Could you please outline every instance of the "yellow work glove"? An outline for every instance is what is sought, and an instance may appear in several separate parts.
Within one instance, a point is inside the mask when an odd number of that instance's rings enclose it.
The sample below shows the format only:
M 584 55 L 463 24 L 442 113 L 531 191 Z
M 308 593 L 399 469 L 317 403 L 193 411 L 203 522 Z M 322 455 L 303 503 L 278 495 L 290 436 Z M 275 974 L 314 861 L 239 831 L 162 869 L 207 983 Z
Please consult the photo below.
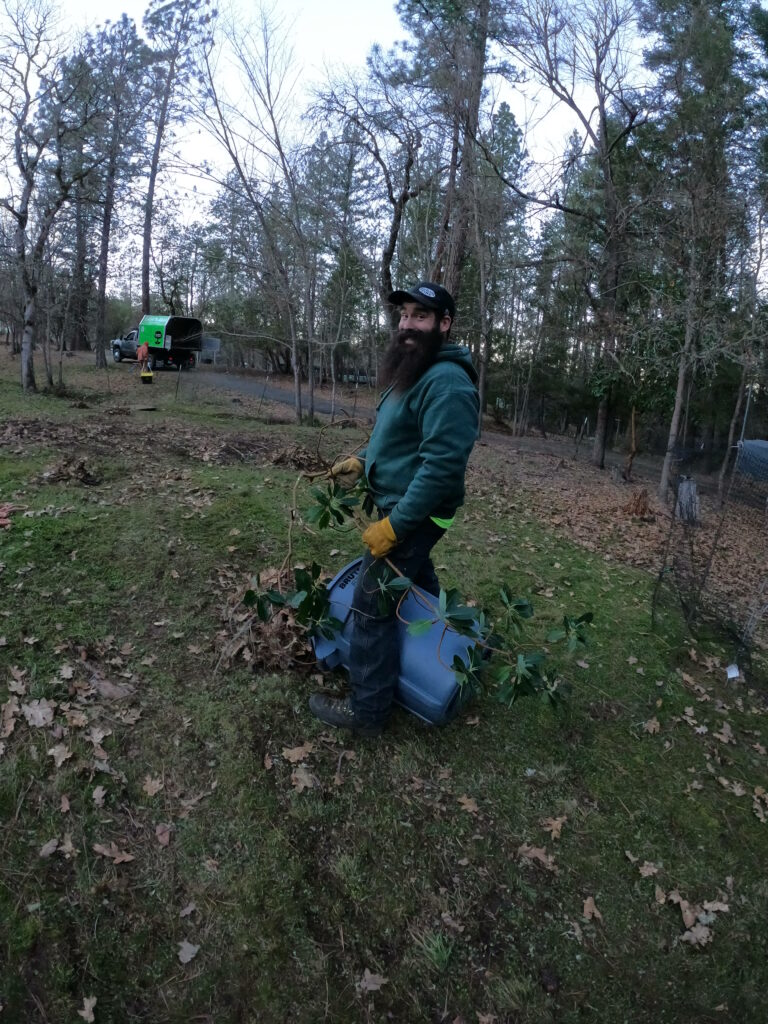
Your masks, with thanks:
M 349 457 L 334 464 L 330 471 L 330 476 L 333 481 L 338 483 L 343 489 L 348 490 L 352 489 L 356 484 L 363 472 L 364 468 L 362 461 L 355 457 Z
M 385 517 L 369 526 L 362 535 L 363 542 L 367 545 L 374 558 L 383 558 L 397 545 L 398 540 L 391 525 L 389 517 Z

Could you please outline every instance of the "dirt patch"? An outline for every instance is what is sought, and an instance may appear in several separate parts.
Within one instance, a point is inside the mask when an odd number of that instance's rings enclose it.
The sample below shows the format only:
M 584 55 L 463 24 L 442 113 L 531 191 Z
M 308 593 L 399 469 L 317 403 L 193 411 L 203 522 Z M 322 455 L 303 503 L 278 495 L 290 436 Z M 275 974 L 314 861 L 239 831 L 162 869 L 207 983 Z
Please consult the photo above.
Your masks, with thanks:
M 749 506 L 731 501 L 724 512 L 715 495 L 700 494 L 700 522 L 683 536 L 681 524 L 673 519 L 673 509 L 661 503 L 644 479 L 636 484 L 626 483 L 584 461 L 578 461 L 549 452 L 533 452 L 517 439 L 494 435 L 477 447 L 470 463 L 468 490 L 480 491 L 501 510 L 522 511 L 587 550 L 603 555 L 606 559 L 645 570 L 654 578 L 663 570 L 673 589 L 688 583 L 686 575 L 705 582 L 702 601 L 724 619 L 743 624 L 765 575 L 767 537 L 763 522 Z M 759 631 L 755 643 L 763 643 Z
M 24 446 L 31 445 L 63 451 L 69 462 L 88 457 L 112 457 L 116 454 L 135 460 L 172 461 L 182 459 L 224 465 L 239 462 L 269 462 L 284 449 L 284 442 L 276 435 L 214 432 L 207 428 L 185 426 L 165 420 L 157 431 L 135 425 L 117 424 L 118 409 L 85 418 L 85 422 L 76 424 L 15 419 L 7 421 L 0 436 L 0 447 L 6 446 L 19 454 Z

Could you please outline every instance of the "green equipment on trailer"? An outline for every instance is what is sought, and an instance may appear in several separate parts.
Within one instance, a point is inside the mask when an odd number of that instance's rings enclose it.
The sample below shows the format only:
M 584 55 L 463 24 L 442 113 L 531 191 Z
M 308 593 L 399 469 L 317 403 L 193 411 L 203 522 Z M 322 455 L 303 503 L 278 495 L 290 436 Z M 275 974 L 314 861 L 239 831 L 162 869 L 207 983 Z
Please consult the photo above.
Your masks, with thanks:
M 202 350 L 202 339 L 203 333 L 202 322 L 195 317 L 175 316 L 145 315 L 139 323 L 139 344 L 146 342 L 149 348 L 149 366 L 153 371 L 159 364 L 182 368 L 194 366 L 196 362 L 196 354 Z

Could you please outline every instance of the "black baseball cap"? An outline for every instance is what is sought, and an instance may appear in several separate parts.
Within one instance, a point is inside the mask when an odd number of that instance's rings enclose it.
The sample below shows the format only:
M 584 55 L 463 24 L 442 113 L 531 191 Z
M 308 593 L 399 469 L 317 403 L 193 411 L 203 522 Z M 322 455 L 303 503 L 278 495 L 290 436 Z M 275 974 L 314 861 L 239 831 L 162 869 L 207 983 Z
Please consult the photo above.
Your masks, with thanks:
M 389 302 L 393 305 L 401 305 L 406 302 L 413 301 L 426 308 L 435 310 L 441 316 L 447 313 L 453 321 L 455 317 L 455 303 L 449 292 L 440 285 L 432 282 L 421 282 L 409 290 L 399 290 L 392 292 L 389 296 Z

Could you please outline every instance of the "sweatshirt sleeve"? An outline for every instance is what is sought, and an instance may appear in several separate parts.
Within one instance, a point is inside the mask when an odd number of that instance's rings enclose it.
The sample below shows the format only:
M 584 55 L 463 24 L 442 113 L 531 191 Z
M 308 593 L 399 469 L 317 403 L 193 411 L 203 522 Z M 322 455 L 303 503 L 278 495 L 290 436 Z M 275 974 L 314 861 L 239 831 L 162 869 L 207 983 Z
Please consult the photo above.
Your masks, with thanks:
M 457 507 L 462 503 L 467 462 L 477 436 L 479 405 L 478 393 L 465 371 L 457 366 L 451 366 L 448 372 L 437 375 L 428 381 L 421 399 L 418 416 L 420 440 L 418 451 L 418 467 L 405 493 L 390 513 L 390 523 L 398 539 L 404 538 L 426 518 L 447 506 Z

